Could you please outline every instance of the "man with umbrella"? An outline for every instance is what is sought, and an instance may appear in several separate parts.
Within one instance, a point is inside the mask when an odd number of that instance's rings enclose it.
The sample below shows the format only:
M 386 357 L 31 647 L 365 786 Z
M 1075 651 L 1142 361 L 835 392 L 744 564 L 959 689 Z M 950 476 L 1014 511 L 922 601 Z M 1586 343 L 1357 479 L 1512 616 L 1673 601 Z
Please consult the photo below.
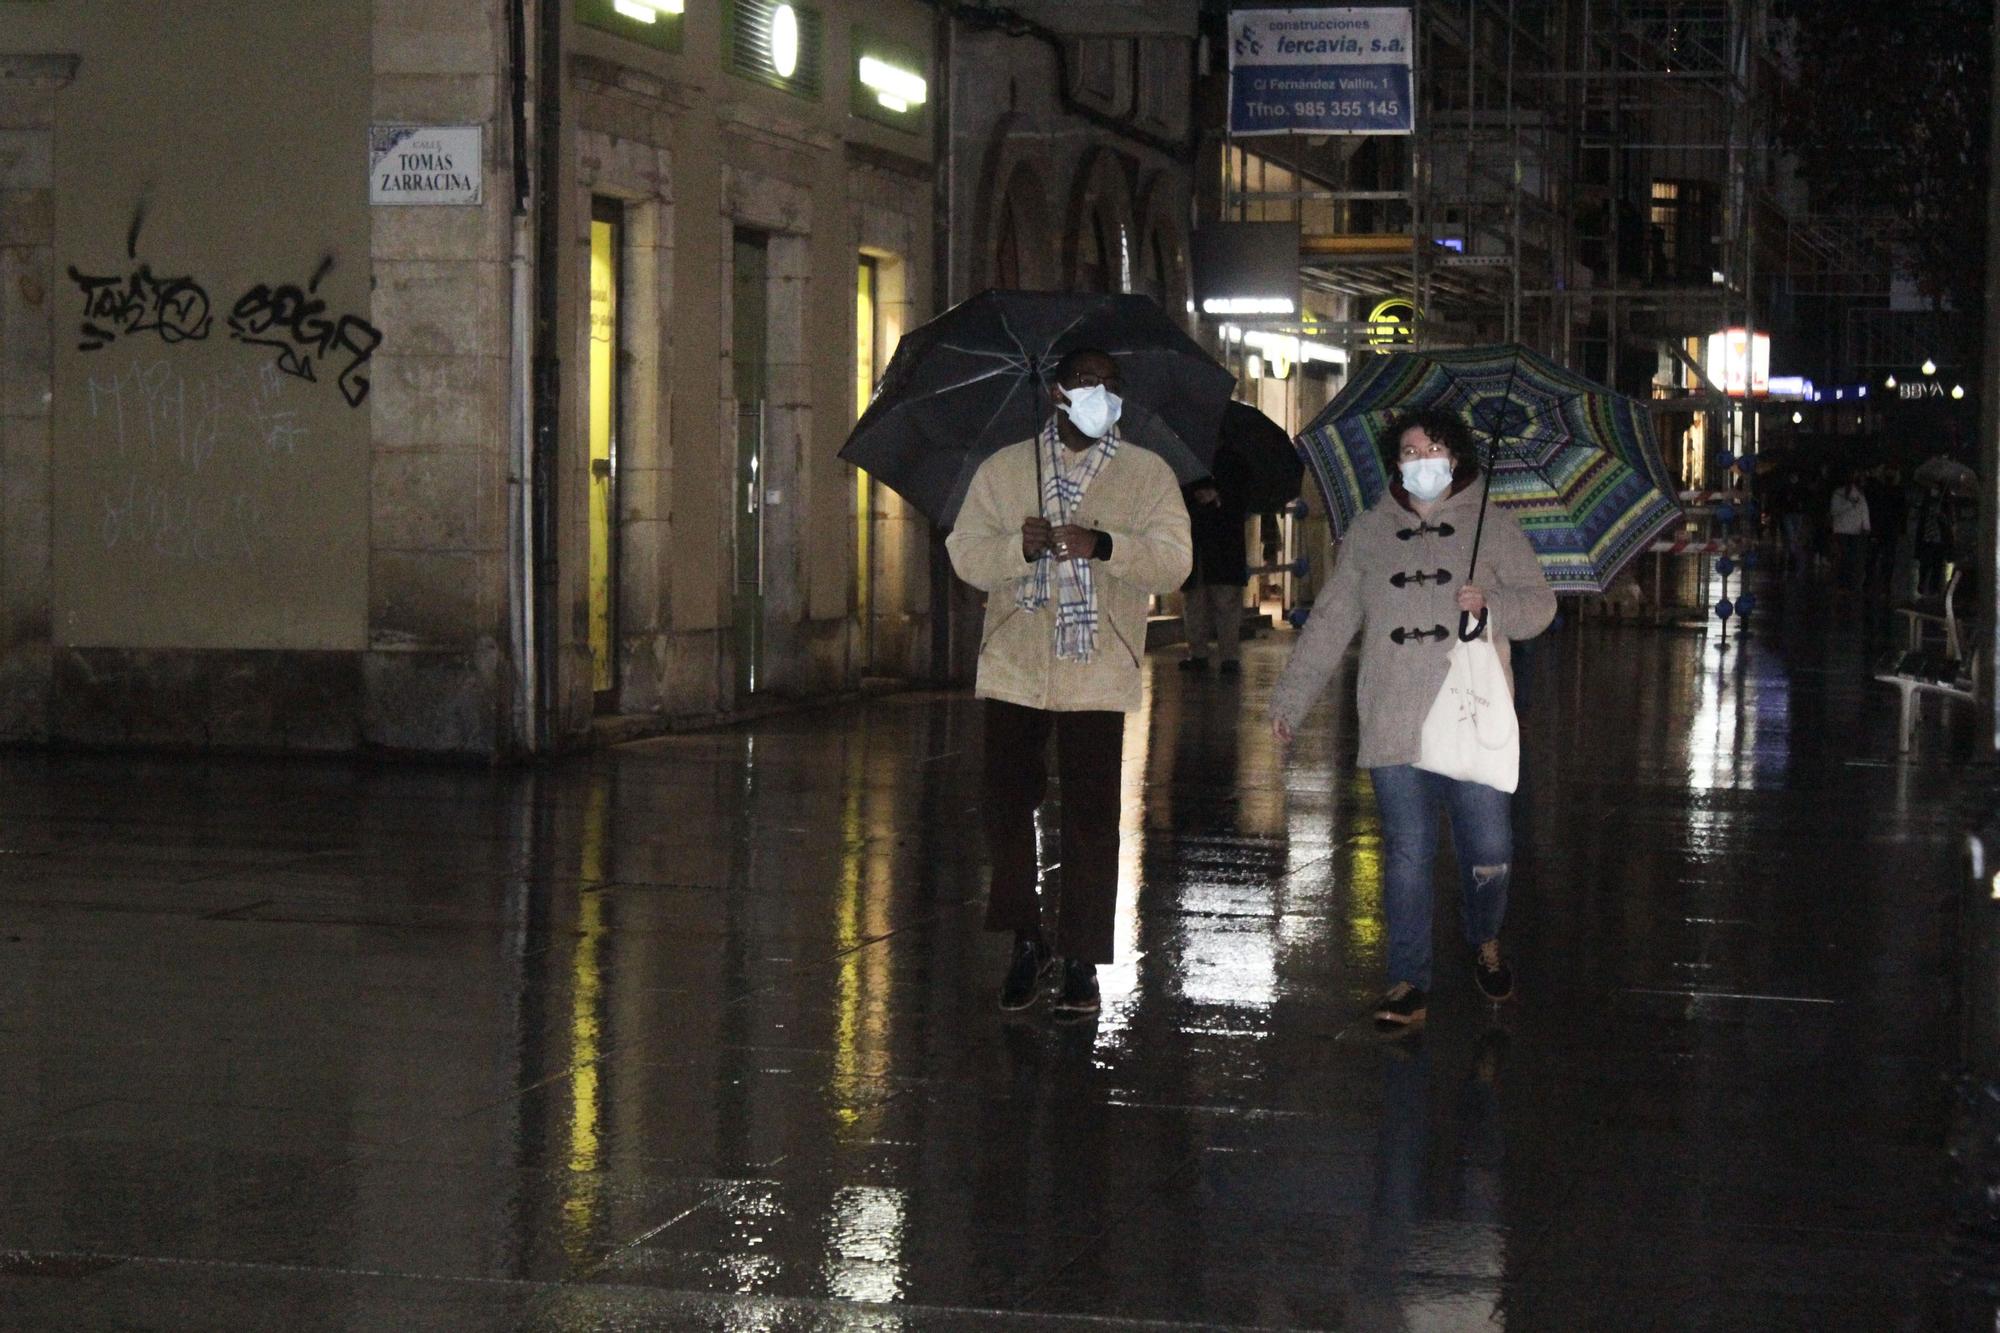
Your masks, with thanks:
M 1232 675 L 1240 671 L 1240 636 L 1243 617 L 1243 591 L 1248 582 L 1245 535 L 1246 514 L 1239 466 L 1233 453 L 1219 449 L 1213 464 L 1213 475 L 1184 488 L 1194 549 L 1194 566 L 1183 588 L 1184 623 L 1187 635 L 1187 655 L 1180 664 L 1185 671 L 1205 670 L 1210 640 L 1214 641 L 1221 674 Z
M 946 547 L 958 576 L 988 594 L 975 691 L 985 702 L 984 811 L 992 871 L 986 927 L 1014 934 L 1014 946 L 999 1000 L 1005 1010 L 1030 1008 L 1061 958 L 1060 1015 L 1086 1016 L 1100 1008 L 1095 965 L 1112 961 L 1124 715 L 1138 709 L 1149 597 L 1178 587 L 1191 565 L 1189 523 L 1173 468 L 1154 451 L 1125 446 L 1116 428 L 1121 408 L 1119 363 L 1102 350 L 1079 348 L 1060 358 L 1049 394 L 1055 412 L 1038 436 L 1005 447 L 982 463 L 972 478 Z M 1054 734 L 1061 793 L 1061 895 L 1052 950 L 1038 897 L 1034 817 L 1047 789 L 1047 748 Z

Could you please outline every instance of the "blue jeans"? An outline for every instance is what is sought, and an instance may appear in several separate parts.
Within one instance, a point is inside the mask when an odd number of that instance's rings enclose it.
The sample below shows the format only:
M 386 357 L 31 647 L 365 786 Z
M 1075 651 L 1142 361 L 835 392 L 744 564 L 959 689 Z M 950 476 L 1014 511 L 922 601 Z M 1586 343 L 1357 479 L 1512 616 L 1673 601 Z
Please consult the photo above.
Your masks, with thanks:
M 1459 866 L 1465 939 L 1473 948 L 1498 935 L 1506 908 L 1512 858 L 1511 795 L 1481 784 L 1456 780 L 1407 765 L 1372 768 L 1371 773 L 1383 830 L 1385 863 L 1384 906 L 1388 939 L 1388 978 L 1390 985 L 1405 981 L 1428 991 L 1432 978 L 1432 868 L 1438 842 L 1438 814 L 1448 810 Z

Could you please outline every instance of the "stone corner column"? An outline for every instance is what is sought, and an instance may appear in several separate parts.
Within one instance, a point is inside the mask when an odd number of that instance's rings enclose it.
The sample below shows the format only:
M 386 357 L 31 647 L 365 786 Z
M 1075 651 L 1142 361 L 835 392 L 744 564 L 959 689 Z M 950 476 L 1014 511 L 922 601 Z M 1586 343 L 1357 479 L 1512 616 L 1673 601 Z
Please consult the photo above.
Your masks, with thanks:
M 44 741 L 49 734 L 52 667 L 51 422 L 56 304 L 60 301 L 54 251 L 54 125 L 57 93 L 73 80 L 80 61 L 76 55 L 0 53 L 0 740 Z

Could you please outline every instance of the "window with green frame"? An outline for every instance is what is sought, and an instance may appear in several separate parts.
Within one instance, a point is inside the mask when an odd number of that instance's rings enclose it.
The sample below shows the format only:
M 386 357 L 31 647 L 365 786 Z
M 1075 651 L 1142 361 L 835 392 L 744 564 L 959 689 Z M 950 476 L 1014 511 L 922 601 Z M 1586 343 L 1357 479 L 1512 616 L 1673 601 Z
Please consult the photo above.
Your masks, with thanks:
M 910 132 L 920 132 L 923 124 L 923 107 L 928 95 L 928 60 L 924 51 L 908 43 L 898 42 L 858 25 L 853 30 L 853 68 L 850 72 L 850 109 L 854 115 Z
M 669 52 L 681 51 L 685 0 L 575 0 L 575 14 L 579 23 L 624 37 Z
M 823 21 L 819 9 L 785 0 L 722 0 L 723 50 L 726 66 L 732 73 L 802 97 L 817 99 L 822 86 Z

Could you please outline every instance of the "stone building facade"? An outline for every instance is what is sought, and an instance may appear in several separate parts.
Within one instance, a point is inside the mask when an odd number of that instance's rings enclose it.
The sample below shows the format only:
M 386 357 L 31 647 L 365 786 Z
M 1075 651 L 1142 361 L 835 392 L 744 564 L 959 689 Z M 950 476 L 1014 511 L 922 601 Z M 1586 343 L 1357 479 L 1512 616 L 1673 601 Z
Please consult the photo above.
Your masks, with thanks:
M 1185 313 L 1190 332 L 1201 333 L 1190 307 L 1189 248 L 1199 130 L 1193 119 L 1200 8 L 1197 0 L 1020 0 L 1003 8 L 952 4 L 938 44 L 950 78 L 939 109 L 949 147 L 941 180 L 948 200 L 947 254 L 940 257 L 948 304 L 990 287 L 1041 290 L 1139 292 L 1153 296 L 1170 312 Z M 976 600 L 959 588 L 952 608 L 949 659 L 955 672 L 968 680 L 978 645 Z
M 8 4 L 0 48 L 0 742 L 408 752 L 493 758 L 582 744 L 604 716 L 654 724 L 731 714 L 768 697 L 817 696 L 930 669 L 928 527 L 835 454 L 900 330 L 932 308 L 931 8 L 915 0 L 417 0 L 270 6 L 239 0 L 166 0 L 148 7 Z M 436 191 L 443 203 L 370 201 L 400 185 Z

